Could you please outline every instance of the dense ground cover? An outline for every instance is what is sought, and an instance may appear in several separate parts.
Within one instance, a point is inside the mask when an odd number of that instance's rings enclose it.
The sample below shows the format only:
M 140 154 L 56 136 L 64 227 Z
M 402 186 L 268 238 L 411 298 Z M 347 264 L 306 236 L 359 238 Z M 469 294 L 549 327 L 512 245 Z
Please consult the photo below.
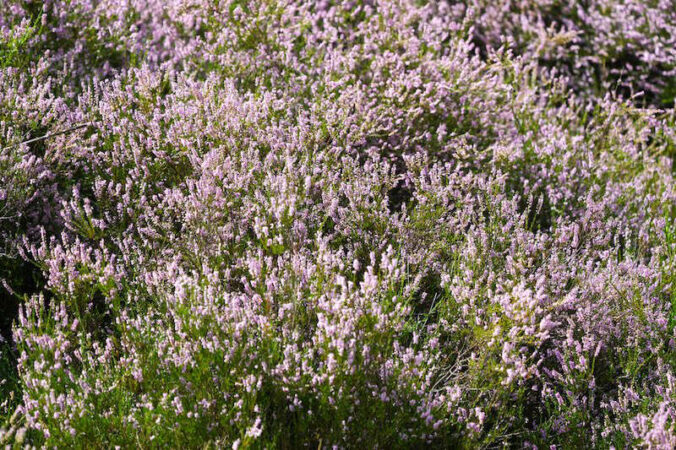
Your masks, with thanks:
M 672 0 L 424 1 L 16 0 L 4 0 L 0 16 L 0 445 L 61 447 L 406 448 L 412 447 L 673 448 L 676 444 L 676 134 L 673 109 L 676 90 L 676 8 Z

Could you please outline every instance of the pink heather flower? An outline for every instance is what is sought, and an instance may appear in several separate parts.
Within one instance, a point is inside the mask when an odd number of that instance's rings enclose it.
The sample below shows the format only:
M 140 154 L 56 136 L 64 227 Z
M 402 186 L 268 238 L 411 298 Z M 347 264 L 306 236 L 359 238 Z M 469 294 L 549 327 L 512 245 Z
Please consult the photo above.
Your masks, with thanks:
M 260 417 L 257 417 L 255 422 L 254 425 L 247 430 L 246 435 L 250 437 L 257 438 L 262 434 L 263 428 L 262 422 Z

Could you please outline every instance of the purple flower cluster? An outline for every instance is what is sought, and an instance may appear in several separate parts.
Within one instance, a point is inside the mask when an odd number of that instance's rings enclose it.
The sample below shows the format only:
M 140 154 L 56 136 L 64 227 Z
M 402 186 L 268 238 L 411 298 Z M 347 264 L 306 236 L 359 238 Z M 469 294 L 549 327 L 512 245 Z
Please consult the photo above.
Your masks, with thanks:
M 607 91 L 618 91 L 630 95 L 642 95 L 647 102 L 655 104 L 672 103 L 676 92 L 676 15 L 673 0 L 593 0 L 589 1 L 567 0 L 493 0 L 474 0 L 467 2 L 453 2 L 456 18 L 469 17 L 473 20 L 475 42 L 486 48 L 506 47 L 515 49 L 526 57 L 538 60 L 542 70 L 552 75 L 562 75 L 570 87 L 580 95 L 597 97 Z
M 511 446 L 539 448 L 673 448 L 676 442 L 676 136 L 674 111 L 676 18 L 670 1 L 456 1 L 379 0 L 302 2 L 281 0 L 7 0 L 0 13 L 0 299 L 21 298 L 12 329 L 0 341 L 0 443 L 54 447 L 233 447 L 404 448 L 432 444 L 442 448 Z

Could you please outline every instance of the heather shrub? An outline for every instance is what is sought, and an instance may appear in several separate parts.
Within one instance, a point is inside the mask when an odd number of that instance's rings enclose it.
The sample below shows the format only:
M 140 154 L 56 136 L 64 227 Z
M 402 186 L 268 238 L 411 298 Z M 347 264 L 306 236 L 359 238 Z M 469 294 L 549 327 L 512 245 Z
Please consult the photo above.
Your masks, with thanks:
M 537 60 L 543 71 L 564 76 L 571 88 L 584 96 L 602 96 L 609 91 L 616 91 L 628 96 L 642 93 L 641 103 L 673 107 L 675 88 L 676 53 L 674 47 L 676 16 L 673 12 L 673 3 L 669 1 L 597 0 L 584 2 L 574 1 L 479 1 L 453 3 L 452 11 L 455 17 L 471 17 L 474 22 L 474 39 L 482 49 L 506 46 Z
M 0 354 L 0 444 L 57 447 L 409 448 L 413 447 L 672 448 L 674 441 L 676 195 L 673 109 L 656 108 L 669 98 L 674 63 L 669 48 L 674 18 L 666 4 L 578 3 L 463 4 L 409 1 L 320 2 L 175 0 L 175 2 L 11 1 L 0 14 L 0 276 L 4 318 Z M 647 90 L 647 97 L 625 96 L 619 87 Z M 627 38 L 626 50 L 613 50 L 613 41 Z M 627 79 L 619 68 L 629 60 L 633 70 Z

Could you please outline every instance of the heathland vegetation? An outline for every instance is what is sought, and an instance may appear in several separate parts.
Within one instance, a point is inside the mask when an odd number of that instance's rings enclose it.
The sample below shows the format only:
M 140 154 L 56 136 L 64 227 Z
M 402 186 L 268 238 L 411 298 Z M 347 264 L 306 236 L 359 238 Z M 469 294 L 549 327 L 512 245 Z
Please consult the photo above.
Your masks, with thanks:
M 673 108 L 676 91 L 676 8 L 672 0 L 423 1 L 417 0 L 296 1 L 274 0 L 2 0 L 0 16 L 0 446 L 64 448 L 419 448 L 529 447 L 534 448 L 674 448 L 676 444 L 676 134 Z

